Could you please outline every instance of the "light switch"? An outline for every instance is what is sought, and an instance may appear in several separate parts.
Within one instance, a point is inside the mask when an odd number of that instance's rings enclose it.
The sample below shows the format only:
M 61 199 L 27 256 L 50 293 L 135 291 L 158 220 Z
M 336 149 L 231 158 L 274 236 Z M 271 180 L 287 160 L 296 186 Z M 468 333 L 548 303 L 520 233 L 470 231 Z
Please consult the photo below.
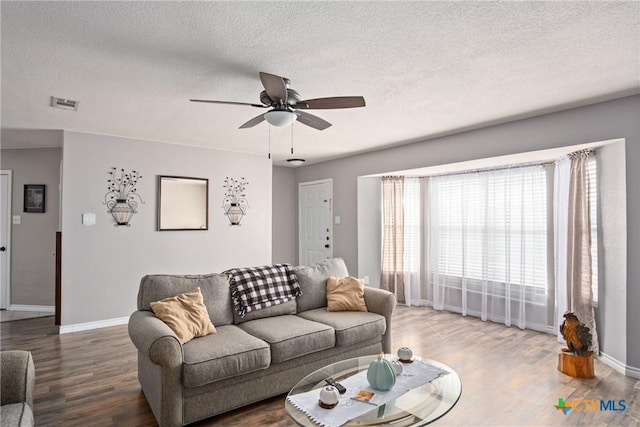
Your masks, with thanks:
M 21 224 L 21 216 L 19 215 L 13 215 L 12 220 L 13 224 Z
M 91 225 L 95 225 L 96 221 L 96 218 L 95 213 L 83 213 L 82 216 L 82 224 L 87 226 Z
M 367 285 L 371 284 L 369 282 L 369 276 L 364 276 L 363 279 L 363 284 Z
M 341 222 L 341 217 L 339 216 L 335 216 L 334 221 L 335 224 L 340 224 Z

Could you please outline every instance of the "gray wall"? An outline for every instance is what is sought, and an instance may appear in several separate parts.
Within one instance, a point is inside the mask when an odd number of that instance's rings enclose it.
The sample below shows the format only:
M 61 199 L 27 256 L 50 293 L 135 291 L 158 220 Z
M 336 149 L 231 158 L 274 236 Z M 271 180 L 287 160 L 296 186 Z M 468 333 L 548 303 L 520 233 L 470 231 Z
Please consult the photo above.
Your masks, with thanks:
M 640 311 L 636 309 L 640 302 L 640 231 L 640 171 L 637 166 L 640 161 L 640 95 L 619 99 L 457 134 L 302 167 L 296 170 L 296 181 L 300 182 L 331 178 L 334 182 L 334 212 L 340 212 L 342 219 L 341 231 L 334 236 L 334 255 L 343 257 L 351 273 L 356 274 L 358 262 L 357 235 L 357 176 L 464 161 L 619 138 L 625 138 L 627 195 L 626 199 L 627 213 L 627 313 L 626 324 L 630 326 L 627 333 L 627 364 L 633 367 L 640 367 L 640 329 L 631 325 L 640 325 Z M 280 215 L 277 206 L 274 215 Z M 292 242 L 279 242 L 279 244 L 292 244 Z
M 625 149 L 625 144 L 621 142 L 597 148 L 598 195 L 599 203 L 598 220 L 599 224 L 598 231 L 599 250 L 598 255 L 598 302 L 597 315 L 598 337 L 602 351 L 611 357 L 623 363 L 627 361 L 627 346 L 626 339 L 629 328 L 626 322 L 627 308 L 624 304 L 627 300 L 627 219 L 626 214 Z
M 297 217 L 298 207 L 297 202 L 298 188 L 295 178 L 295 169 L 286 167 L 273 167 L 272 180 L 272 203 L 278 213 L 273 215 L 272 222 L 273 248 L 272 257 L 273 263 L 290 263 L 294 265 L 298 263 L 297 234 Z M 280 242 L 285 242 L 288 244 L 280 244 Z
M 379 287 L 381 275 L 382 216 L 382 201 L 381 178 L 377 177 L 359 177 L 357 183 L 357 217 L 358 263 L 357 272 L 359 277 L 369 276 L 369 286 L 374 287 Z
M 62 326 L 125 318 L 136 309 L 136 299 L 141 276 L 148 274 L 198 274 L 222 271 L 227 268 L 267 264 L 271 262 L 272 165 L 266 157 L 140 140 L 65 131 L 63 146 L 62 215 L 63 248 L 62 255 Z M 189 176 L 209 179 L 209 231 L 156 231 L 157 175 Z M 113 227 L 114 222 L 103 203 L 107 187 L 107 173 L 112 166 L 140 172 L 143 176 L 138 185 L 138 191 L 145 201 L 131 221 L 131 227 Z M 231 227 L 221 208 L 223 197 L 222 183 L 226 176 L 236 178 L 245 177 L 249 182 L 246 193 L 250 207 L 240 226 Z M 86 226 L 81 224 L 81 213 L 96 213 L 96 225 Z
M 12 215 L 21 215 L 21 224 L 13 224 L 11 230 L 11 294 L 10 301 L 12 305 L 26 305 L 55 306 L 55 233 L 58 229 L 59 221 L 59 177 L 62 154 L 60 148 L 41 148 L 37 149 L 2 149 L 0 169 L 12 170 Z M 45 213 L 23 213 L 24 184 L 45 184 Z

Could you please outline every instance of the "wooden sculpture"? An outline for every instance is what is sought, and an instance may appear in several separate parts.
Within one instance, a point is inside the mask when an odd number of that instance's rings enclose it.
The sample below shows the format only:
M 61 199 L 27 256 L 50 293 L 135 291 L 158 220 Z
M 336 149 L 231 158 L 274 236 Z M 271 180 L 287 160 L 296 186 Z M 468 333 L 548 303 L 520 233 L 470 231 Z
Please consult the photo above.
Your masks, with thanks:
M 560 327 L 560 331 L 567 344 L 567 348 L 563 348 L 559 355 L 558 366 L 558 370 L 568 375 L 583 378 L 592 378 L 594 375 L 593 351 L 588 351 L 592 343 L 592 335 L 590 329 L 585 324 L 581 323 L 574 313 L 570 312 L 563 315 L 565 319 Z

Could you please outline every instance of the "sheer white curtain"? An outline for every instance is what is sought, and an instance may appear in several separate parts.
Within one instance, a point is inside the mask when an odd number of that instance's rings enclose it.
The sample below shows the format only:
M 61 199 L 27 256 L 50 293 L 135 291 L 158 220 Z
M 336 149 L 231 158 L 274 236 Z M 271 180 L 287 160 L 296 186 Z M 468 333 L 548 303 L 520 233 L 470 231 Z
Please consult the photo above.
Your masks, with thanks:
M 555 163 L 554 180 L 554 247 L 555 269 L 555 300 L 556 306 L 555 310 L 554 327 L 559 341 L 562 342 L 563 338 L 559 328 L 563 321 L 563 316 L 567 309 L 567 248 L 568 226 L 569 180 L 571 163 L 568 157 L 559 158 Z
M 591 222 L 589 188 L 588 163 L 589 152 L 585 150 L 569 154 L 570 164 L 568 203 L 567 249 L 565 254 L 567 266 L 566 286 L 568 310 L 575 313 L 579 320 L 589 327 L 592 333 L 592 345 L 590 349 L 598 354 L 599 348 L 593 304 L 592 273 L 591 242 Z
M 430 215 L 429 220 L 430 261 L 429 284 L 433 307 L 477 316 L 483 319 L 540 330 L 547 330 L 546 199 L 546 173 L 542 165 L 471 173 L 431 177 L 429 192 Z
M 422 239 L 421 234 L 422 213 L 420 199 L 420 182 L 418 178 L 414 177 L 405 177 L 404 182 L 404 248 L 403 271 L 405 298 L 406 305 L 419 305 L 421 298 L 421 272 L 420 259 Z

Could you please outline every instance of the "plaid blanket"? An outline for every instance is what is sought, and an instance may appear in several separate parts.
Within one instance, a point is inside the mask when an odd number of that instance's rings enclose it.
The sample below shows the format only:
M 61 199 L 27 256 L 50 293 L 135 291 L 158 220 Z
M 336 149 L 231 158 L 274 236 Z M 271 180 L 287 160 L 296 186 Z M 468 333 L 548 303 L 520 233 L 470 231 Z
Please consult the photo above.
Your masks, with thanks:
M 234 305 L 240 317 L 244 317 L 246 313 L 286 302 L 302 294 L 296 275 L 291 264 L 276 264 L 266 266 L 242 268 L 235 268 L 227 270 L 223 273 L 228 275 L 231 289 L 231 294 Z

